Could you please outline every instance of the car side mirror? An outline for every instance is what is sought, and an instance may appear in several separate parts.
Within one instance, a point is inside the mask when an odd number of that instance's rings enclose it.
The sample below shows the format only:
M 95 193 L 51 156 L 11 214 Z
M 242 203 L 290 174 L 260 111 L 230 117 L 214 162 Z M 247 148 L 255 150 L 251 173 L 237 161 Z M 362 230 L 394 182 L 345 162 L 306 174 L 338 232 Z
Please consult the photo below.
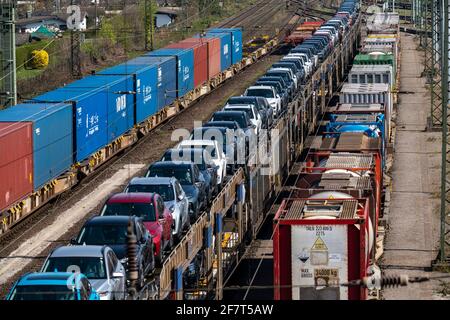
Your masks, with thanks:
M 112 277 L 113 278 L 123 278 L 124 276 L 125 275 L 121 272 L 113 272 Z
M 178 197 L 178 200 L 181 201 L 184 199 L 183 193 L 182 195 L 181 193 Z
M 197 188 L 201 188 L 202 186 L 202 182 L 201 181 L 197 181 L 196 183 L 195 181 L 195 185 Z
M 70 244 L 72 245 L 76 245 L 77 243 L 76 238 L 72 238 L 71 240 L 70 238 Z
M 280 98 L 280 95 L 278 94 L 275 96 L 278 98 Z

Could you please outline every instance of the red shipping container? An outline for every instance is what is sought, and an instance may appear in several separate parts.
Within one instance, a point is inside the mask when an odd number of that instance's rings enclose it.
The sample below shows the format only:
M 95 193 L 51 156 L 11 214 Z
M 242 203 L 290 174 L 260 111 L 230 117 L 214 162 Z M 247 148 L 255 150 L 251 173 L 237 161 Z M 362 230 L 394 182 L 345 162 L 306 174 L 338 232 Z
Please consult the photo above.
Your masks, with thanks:
M 208 43 L 204 41 L 202 43 L 197 41 L 193 42 L 194 41 L 188 41 L 191 39 L 187 39 L 167 46 L 164 48 L 172 48 L 174 49 L 179 48 L 184 49 L 189 48 L 193 49 L 194 53 L 194 86 L 197 87 L 203 85 L 208 79 Z
M 363 278 L 367 275 L 367 269 L 370 264 L 370 258 L 369 254 L 375 244 L 369 216 L 369 206 L 368 199 L 336 199 L 314 197 L 316 198 L 296 198 L 284 199 L 274 219 L 273 255 L 274 259 L 274 300 L 367 300 L 367 289 L 357 286 L 351 287 L 339 286 L 339 284 Z
M 221 42 L 220 38 L 189 38 L 182 41 L 182 42 L 187 43 L 193 43 L 203 45 L 206 41 L 208 50 L 208 79 L 212 78 L 221 72 Z
M 0 211 L 4 210 L 17 201 L 29 194 L 33 192 L 33 155 L 32 132 L 32 124 L 28 122 L 16 123 L 12 122 L 0 122 Z

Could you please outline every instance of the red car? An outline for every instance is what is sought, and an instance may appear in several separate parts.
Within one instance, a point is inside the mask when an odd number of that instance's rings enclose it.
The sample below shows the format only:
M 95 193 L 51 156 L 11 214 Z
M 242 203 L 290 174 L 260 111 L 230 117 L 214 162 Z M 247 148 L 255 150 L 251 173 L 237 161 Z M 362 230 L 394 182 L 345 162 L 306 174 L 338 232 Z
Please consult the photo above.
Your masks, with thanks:
M 155 193 L 120 193 L 112 196 L 107 200 L 101 212 L 100 216 L 126 215 L 131 216 L 136 216 L 142 218 L 144 225 L 153 237 L 153 242 L 155 246 L 154 251 L 157 264 L 161 265 L 164 250 L 171 250 L 173 246 L 173 242 L 172 230 L 175 225 L 171 212 L 167 209 L 161 196 Z

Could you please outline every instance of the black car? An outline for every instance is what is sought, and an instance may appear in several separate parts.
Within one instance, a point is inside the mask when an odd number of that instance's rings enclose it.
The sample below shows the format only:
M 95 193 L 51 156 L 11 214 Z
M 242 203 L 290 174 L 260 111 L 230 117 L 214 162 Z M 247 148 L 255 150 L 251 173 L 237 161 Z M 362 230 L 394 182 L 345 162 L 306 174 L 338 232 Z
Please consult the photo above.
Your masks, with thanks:
M 290 101 L 292 101 L 296 93 L 296 90 L 294 82 L 290 77 L 289 72 L 287 71 L 270 70 L 266 72 L 266 76 L 278 76 L 283 78 L 283 79 L 286 83 L 287 84 L 290 96 Z
M 154 249 L 153 241 L 152 237 L 144 225 L 142 219 L 135 216 L 96 216 L 87 221 L 84 225 L 76 238 L 72 239 L 71 243 L 78 245 L 106 245 L 112 248 L 117 257 L 128 270 L 127 241 L 127 230 L 129 222 L 131 221 L 137 242 L 138 282 L 139 285 L 143 286 L 146 276 L 153 272 L 155 268 Z
M 195 222 L 201 211 L 207 206 L 207 187 L 206 182 L 197 165 L 191 162 L 177 162 L 167 161 L 161 162 L 162 161 L 151 164 L 146 174 L 146 177 L 174 177 L 178 180 L 187 196 L 189 201 L 189 213 L 191 218 L 191 222 Z
M 241 145 L 240 141 L 244 138 L 246 143 L 244 143 L 245 149 L 243 150 L 238 149 L 236 151 L 238 155 L 242 154 L 245 156 L 245 160 L 248 159 L 250 150 L 250 145 L 255 146 L 257 142 L 257 138 L 255 132 L 255 126 L 252 124 L 248 115 L 245 111 L 218 111 L 213 114 L 211 120 L 212 122 L 221 121 L 236 121 L 239 125 L 243 131 L 244 137 L 238 135 L 238 139 L 239 145 Z
M 208 153 L 205 149 L 201 148 L 188 148 L 184 149 L 167 149 L 160 161 L 170 161 L 174 162 L 179 161 L 188 161 L 195 163 L 203 176 L 205 180 L 207 189 L 207 199 L 209 203 L 218 192 L 217 173 L 217 169 L 211 161 Z
M 269 117 L 273 117 L 273 109 L 269 107 L 268 109 L 265 104 L 261 101 L 261 98 L 265 100 L 266 99 L 261 97 L 243 96 L 236 96 L 238 97 L 233 97 L 229 98 L 226 104 L 227 105 L 248 105 L 253 104 L 257 109 L 261 115 L 262 119 L 262 127 L 263 129 L 267 129 L 270 125 L 270 121 Z M 269 112 L 270 109 L 272 113 Z

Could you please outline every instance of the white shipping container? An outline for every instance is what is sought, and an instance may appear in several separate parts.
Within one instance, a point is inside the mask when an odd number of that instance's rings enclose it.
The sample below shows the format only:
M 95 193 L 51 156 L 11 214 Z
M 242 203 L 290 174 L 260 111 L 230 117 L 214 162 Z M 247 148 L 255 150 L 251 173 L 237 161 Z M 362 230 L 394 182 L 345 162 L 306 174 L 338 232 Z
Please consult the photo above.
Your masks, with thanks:
M 292 300 L 308 300 L 316 298 L 319 294 L 321 299 L 334 300 L 348 300 L 348 288 L 344 286 L 339 287 L 338 285 L 348 281 L 348 250 L 347 245 L 348 225 L 301 225 L 299 226 L 292 226 L 291 232 L 292 246 L 291 252 L 292 262 Z M 327 284 L 331 287 L 325 288 Z

